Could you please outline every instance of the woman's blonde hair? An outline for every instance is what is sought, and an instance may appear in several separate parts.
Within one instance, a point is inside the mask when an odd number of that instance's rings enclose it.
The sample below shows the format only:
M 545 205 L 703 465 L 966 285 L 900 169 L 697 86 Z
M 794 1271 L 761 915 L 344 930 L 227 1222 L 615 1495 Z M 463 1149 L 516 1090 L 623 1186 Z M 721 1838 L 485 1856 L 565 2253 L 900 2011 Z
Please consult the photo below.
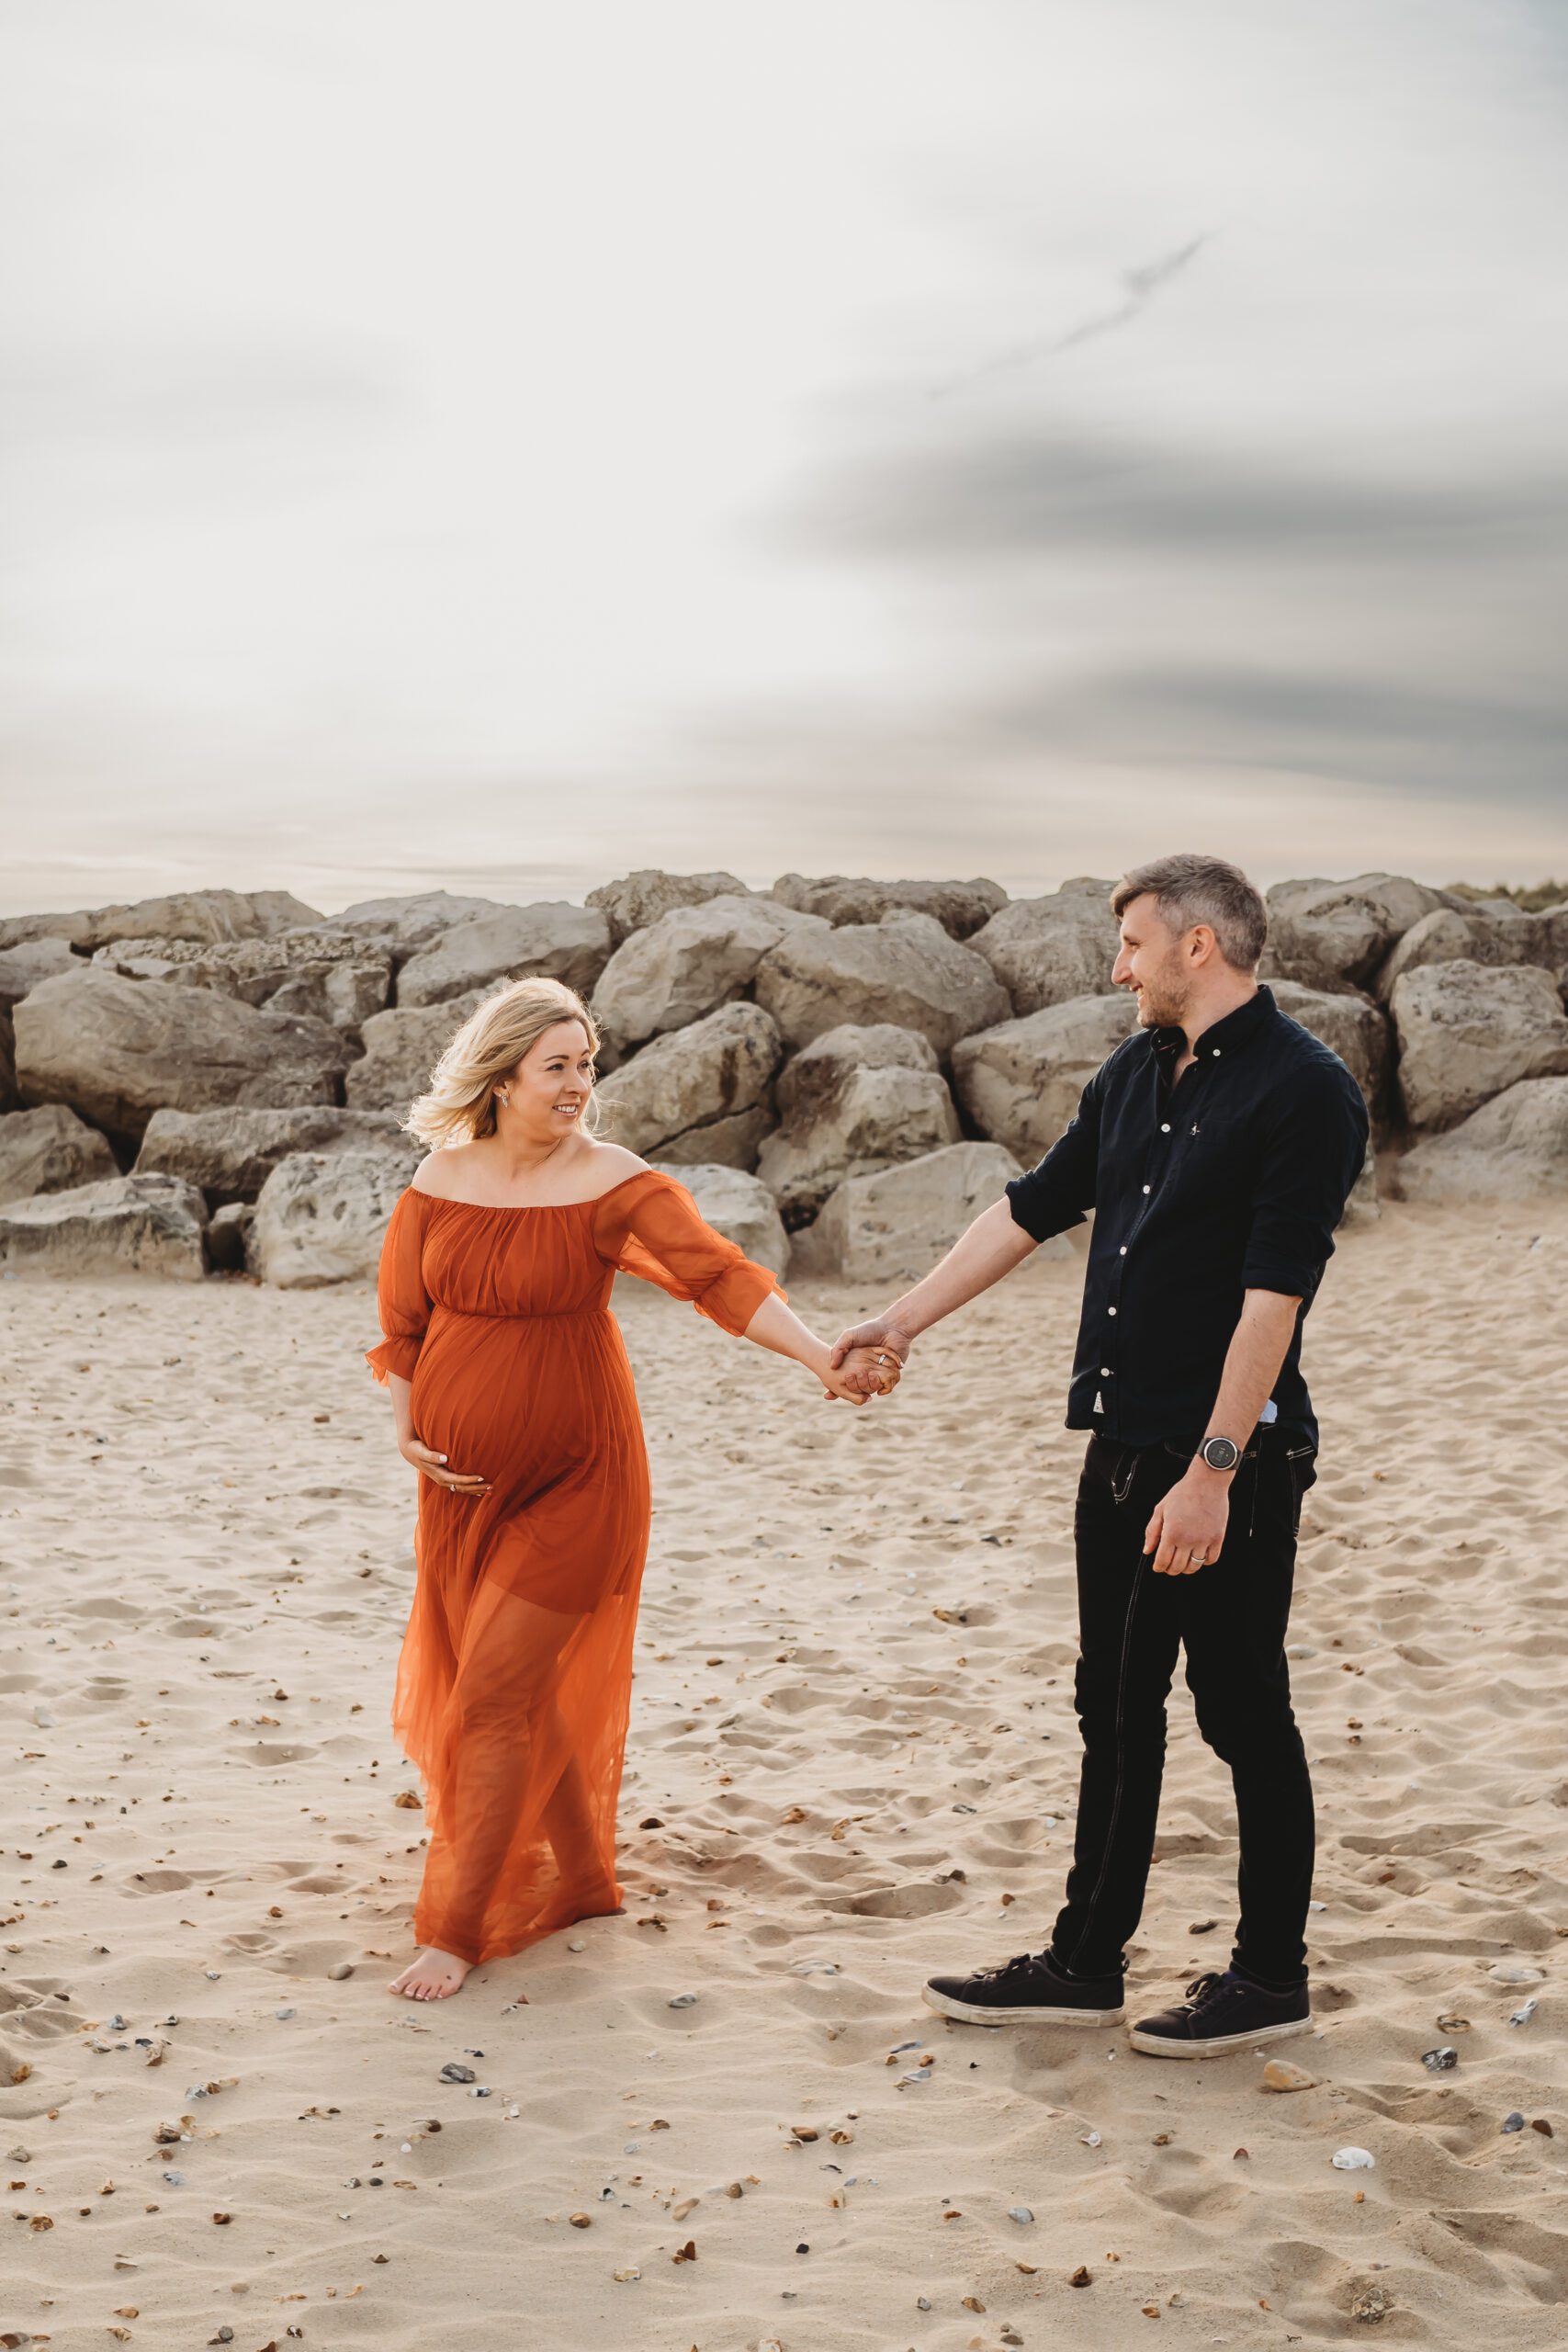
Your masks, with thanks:
M 485 1136 L 496 1132 L 495 1083 L 509 1075 L 547 1029 L 566 1020 L 579 1021 L 586 1032 L 591 1054 L 599 1051 L 600 1035 L 587 1006 L 570 988 L 547 976 L 532 976 L 503 985 L 477 1006 L 450 1038 L 432 1069 L 428 1090 L 414 1099 L 400 1125 L 432 1150 Z M 598 1097 L 592 1093 L 580 1123 L 590 1135 L 598 1132 Z

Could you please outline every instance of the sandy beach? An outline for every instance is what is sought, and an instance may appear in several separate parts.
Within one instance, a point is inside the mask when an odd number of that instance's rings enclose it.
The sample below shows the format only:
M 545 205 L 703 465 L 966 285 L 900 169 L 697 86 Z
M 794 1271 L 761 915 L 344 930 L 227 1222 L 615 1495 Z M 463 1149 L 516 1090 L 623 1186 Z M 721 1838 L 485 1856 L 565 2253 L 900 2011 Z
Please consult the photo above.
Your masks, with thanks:
M 550 2346 L 550 2352 L 889 2352 L 1047 2346 L 1178 2346 L 1506 2341 L 1517 2352 L 1561 2345 L 1568 2270 L 1568 1793 L 1562 1733 L 1566 1209 L 1441 1210 L 1395 1203 L 1341 1239 L 1304 1346 L 1325 1440 L 1298 1564 L 1292 1675 L 1317 1792 L 1320 1845 L 1311 1948 L 1317 2032 L 1286 2047 L 1314 2086 L 1277 2096 L 1252 2053 L 1182 2067 L 1138 2057 L 1116 2033 L 964 2029 L 922 2007 L 923 1976 L 1043 1942 L 1069 1853 L 1077 1775 L 1070 1497 L 1083 1440 L 1060 1427 L 1081 1259 L 1043 1259 L 920 1342 L 898 1396 L 859 1414 L 824 1403 L 809 1379 L 637 1283 L 617 1286 L 653 1461 L 656 1506 L 619 1826 L 626 1908 L 475 1973 L 454 2002 L 415 2008 L 383 1989 L 407 1955 L 423 1820 L 386 1717 L 411 1581 L 414 1486 L 360 1351 L 377 1337 L 370 1286 L 284 1293 L 248 1283 L 4 1282 L 0 1296 L 9 1408 L 0 1451 L 0 1711 L 6 1743 L 0 2062 L 8 2251 L 0 2342 L 81 2346 Z M 1235 1856 L 1230 1790 L 1177 1684 L 1157 1866 L 1133 1965 L 1134 2016 L 1228 1953 Z M 838 1283 L 791 1281 L 792 1302 L 824 1334 L 881 1301 Z M 1332 2167 L 1348 2143 L 1372 2153 L 1371 2171 Z

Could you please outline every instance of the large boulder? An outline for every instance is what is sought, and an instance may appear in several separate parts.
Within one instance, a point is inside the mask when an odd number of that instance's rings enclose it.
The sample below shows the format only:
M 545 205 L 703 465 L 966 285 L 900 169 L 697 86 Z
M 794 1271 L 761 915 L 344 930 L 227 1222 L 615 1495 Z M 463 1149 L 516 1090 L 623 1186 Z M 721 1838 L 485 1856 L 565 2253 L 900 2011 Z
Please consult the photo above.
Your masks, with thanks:
M 1386 1004 L 1401 974 L 1435 963 L 1464 959 L 1493 967 L 1548 961 L 1540 952 L 1542 919 L 1506 901 L 1466 907 L 1440 906 L 1428 912 L 1402 935 L 1375 975 L 1372 985 L 1377 997 Z
M 677 907 L 698 905 L 719 896 L 742 897 L 750 895 L 746 885 L 726 870 L 693 875 L 669 874 L 658 869 L 640 869 L 587 892 L 585 905 L 601 910 L 608 921 L 613 945 L 618 947 L 630 934 L 655 922 Z
M 1385 1093 L 1392 1043 L 1387 1017 L 1376 1003 L 1359 990 L 1332 991 L 1311 989 L 1300 983 L 1282 979 L 1269 984 L 1280 1009 L 1330 1048 L 1346 1063 L 1360 1087 L 1371 1111 L 1380 1110 Z
M 201 1189 L 211 1209 L 254 1199 L 276 1166 L 296 1153 L 381 1150 L 401 1157 L 413 1148 L 392 1112 L 310 1105 L 289 1109 L 242 1108 L 186 1112 L 163 1108 L 154 1113 L 144 1132 L 133 1173 L 155 1170 L 175 1175 Z
M 64 939 L 53 935 L 22 942 L 0 950 L 0 1010 L 8 1011 L 45 978 L 81 967 L 82 962 Z
M 1341 1227 L 1348 1228 L 1377 1221 L 1382 1215 L 1379 1173 L 1376 1158 L 1370 1140 L 1361 1170 L 1347 1198 L 1341 1219 Z
M 1373 872 L 1343 882 L 1316 878 L 1281 882 L 1266 891 L 1269 937 L 1259 969 L 1262 978 L 1292 979 L 1317 989 L 1367 985 L 1397 940 L 1426 915 L 1447 902 L 1443 894 L 1404 877 Z
M 962 1141 L 877 1174 L 850 1178 L 832 1193 L 816 1222 L 794 1237 L 794 1264 L 796 1273 L 837 1276 L 868 1285 L 908 1284 L 929 1272 L 978 1215 L 1003 1197 L 1006 1183 L 1022 1171 L 1015 1157 L 995 1143 Z
M 200 1193 L 175 1178 L 158 1174 L 119 1176 L 0 1206 L 0 1269 L 22 1275 L 95 1276 L 136 1273 L 199 1281 L 206 1272 L 202 1239 L 208 1214 Z
M 754 979 L 756 1002 L 773 1015 L 786 1042 L 797 1047 L 844 1023 L 890 1023 L 919 1032 L 940 1056 L 947 1056 L 959 1038 L 1006 1017 L 1010 1010 L 1005 992 L 983 957 L 953 940 L 931 915 L 900 912 L 874 924 L 810 925 L 793 930 L 760 961 Z
M 0 1204 L 70 1189 L 118 1177 L 120 1170 L 105 1136 L 84 1123 L 66 1104 L 53 1103 L 0 1114 Z
M 96 950 L 92 963 L 130 978 L 164 980 L 211 989 L 255 1006 L 324 1021 L 336 1027 L 355 1031 L 366 1018 L 385 1006 L 392 987 L 391 954 L 347 933 L 295 931 L 272 937 L 215 943 L 147 938 L 119 940 Z
M 813 1218 L 830 1193 L 850 1176 L 869 1174 L 959 1140 L 962 1130 L 930 1041 L 917 1032 L 886 1024 L 845 1025 L 824 1033 L 786 1063 L 775 1089 L 783 1125 L 761 1147 L 757 1173 L 774 1192 L 786 1227 L 792 1227 Z
M 1091 885 L 1075 883 L 1050 896 L 1010 901 L 973 935 L 970 945 L 986 959 L 1010 998 L 1010 1010 L 1020 1016 L 1087 995 L 1112 993 L 1111 972 L 1119 952 L 1120 932 L 1106 898 Z
M 344 1281 L 375 1278 L 382 1240 L 392 1208 L 423 1155 L 418 1145 L 401 1150 L 306 1152 L 287 1158 L 270 1173 L 257 1198 L 245 1245 L 246 1262 L 265 1284 L 287 1288 L 316 1288 Z
M 312 928 L 349 933 L 385 949 L 398 963 L 434 944 L 446 932 L 466 920 L 505 910 L 506 902 L 484 898 L 454 895 L 443 889 L 384 897 L 354 902 L 333 916 L 316 918 Z
M 783 1278 L 789 1265 L 790 1243 L 771 1190 L 758 1177 L 728 1165 L 707 1163 L 655 1163 L 689 1190 L 704 1220 L 725 1238 L 737 1243 L 748 1258 Z
M 761 957 L 788 933 L 821 922 L 761 897 L 717 895 L 701 903 L 676 907 L 631 934 L 611 956 L 594 989 L 592 1010 L 612 1056 L 620 1057 L 652 1036 L 688 1025 L 750 986 Z
M 1423 1140 L 1398 1160 L 1393 1175 L 1396 1190 L 1406 1200 L 1427 1203 L 1482 1204 L 1568 1194 L 1568 1077 L 1557 1076 L 1521 1080 L 1499 1093 L 1450 1132 Z
M 1089 995 L 1049 1005 L 961 1041 L 953 1053 L 954 1089 L 972 1123 L 985 1135 L 1032 1166 L 1059 1136 L 1074 1116 L 1083 1087 L 1136 1025 L 1135 1006 L 1126 992 Z
M 259 1009 L 209 991 L 139 982 L 90 967 L 43 980 L 16 1008 L 17 1087 L 25 1103 L 67 1102 L 94 1125 L 138 1140 L 154 1109 L 245 1104 L 272 1106 L 333 1102 L 351 1053 L 341 1034 L 323 1023 Z
M 0 950 L 23 942 L 56 936 L 86 952 L 121 937 L 161 937 L 213 941 L 270 935 L 300 923 L 320 923 L 322 916 L 286 891 L 238 892 L 223 888 L 175 894 L 94 910 L 0 918 Z
M 1556 985 L 1549 972 L 1531 967 L 1488 967 L 1459 960 L 1417 967 L 1402 975 L 1393 991 L 1391 1009 L 1399 1046 L 1399 1084 L 1405 1114 L 1416 1128 L 1448 1128 L 1517 1081 L 1568 1072 L 1568 1023 Z
M 681 1165 L 709 1162 L 751 1170 L 761 1142 L 774 1124 L 773 1080 L 784 1052 L 777 1025 L 757 1004 L 733 1002 L 677 1032 L 652 1040 L 634 1058 L 599 1082 L 596 1091 L 606 1138 L 645 1156 Z
M 1534 960 L 1553 972 L 1560 989 L 1568 994 L 1568 901 L 1550 907 L 1536 916 L 1537 933 L 1537 949 Z
M 772 897 L 782 905 L 824 917 L 834 925 L 877 923 L 889 913 L 904 910 L 931 914 L 954 938 L 964 939 L 1008 902 L 1006 890 L 982 876 L 967 881 L 887 880 L 838 876 L 809 877 L 790 872 L 773 883 Z
M 502 907 L 457 923 L 402 966 L 396 985 L 400 1007 L 420 1007 L 443 1002 L 494 982 L 540 974 L 554 978 L 586 997 L 598 979 L 612 952 L 608 922 L 601 910 L 556 901 L 525 906 Z
M 349 1066 L 344 1081 L 347 1105 L 358 1111 L 393 1110 L 402 1114 L 416 1097 L 427 1090 L 433 1067 L 462 1023 L 485 999 L 489 990 L 477 989 L 433 1007 L 390 1008 L 366 1020 L 362 1029 L 363 1056 Z
M 215 1273 L 243 1273 L 248 1271 L 249 1237 L 254 1219 L 254 1203 L 227 1203 L 213 1214 L 206 1229 L 206 1254 L 209 1271 Z

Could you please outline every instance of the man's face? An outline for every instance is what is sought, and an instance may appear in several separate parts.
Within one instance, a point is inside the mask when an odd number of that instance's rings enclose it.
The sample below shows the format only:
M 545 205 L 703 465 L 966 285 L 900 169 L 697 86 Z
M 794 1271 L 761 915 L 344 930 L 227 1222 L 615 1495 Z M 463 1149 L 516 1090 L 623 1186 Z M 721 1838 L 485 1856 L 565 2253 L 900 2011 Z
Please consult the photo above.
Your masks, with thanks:
M 1181 938 L 1161 920 L 1154 895 L 1146 892 L 1129 903 L 1121 921 L 1121 946 L 1112 969 L 1112 983 L 1135 991 L 1139 1026 L 1148 1028 L 1182 1025 L 1190 995 L 1190 975 L 1181 953 Z

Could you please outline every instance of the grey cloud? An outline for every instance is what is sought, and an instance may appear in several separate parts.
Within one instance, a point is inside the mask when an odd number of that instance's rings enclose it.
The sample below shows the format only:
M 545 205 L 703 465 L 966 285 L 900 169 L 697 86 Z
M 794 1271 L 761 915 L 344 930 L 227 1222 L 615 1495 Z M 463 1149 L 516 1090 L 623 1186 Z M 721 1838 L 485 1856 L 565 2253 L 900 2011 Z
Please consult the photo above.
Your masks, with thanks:
M 970 716 L 976 735 L 1020 743 L 1070 744 L 1105 757 L 1157 757 L 1173 764 L 1274 766 L 1462 798 L 1501 790 L 1512 802 L 1560 812 L 1565 797 L 1563 747 L 1568 731 L 1568 694 L 1546 698 L 1448 690 L 1352 674 L 1268 672 L 1244 666 L 1117 669 L 1052 690 L 1007 697 Z
M 1276 464 L 1061 429 L 1010 432 L 953 447 L 908 444 L 894 456 L 833 461 L 778 529 L 784 539 L 812 551 L 913 565 L 951 565 L 956 560 L 1032 560 L 1055 548 L 1127 550 L 1149 557 L 1211 553 L 1297 560 L 1351 558 L 1363 563 L 1425 558 L 1445 544 L 1469 555 L 1489 547 L 1511 552 L 1568 541 L 1568 485 L 1562 477 L 1502 470 L 1469 480 L 1436 479 L 1406 484 L 1294 468 L 1284 450 Z

